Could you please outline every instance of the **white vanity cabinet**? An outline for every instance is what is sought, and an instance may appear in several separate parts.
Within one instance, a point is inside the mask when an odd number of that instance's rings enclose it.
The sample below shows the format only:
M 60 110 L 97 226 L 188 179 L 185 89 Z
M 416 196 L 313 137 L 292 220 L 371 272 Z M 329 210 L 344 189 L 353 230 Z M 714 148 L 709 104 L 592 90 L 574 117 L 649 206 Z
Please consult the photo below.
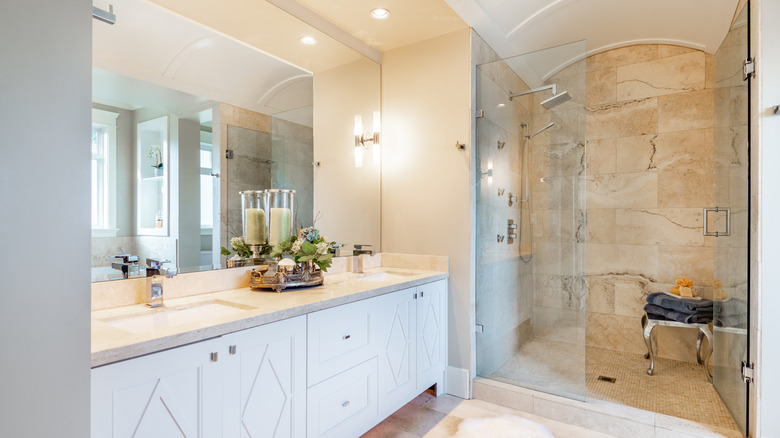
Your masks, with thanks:
M 442 393 L 445 376 L 446 329 L 446 279 L 251 328 L 203 341 L 92 369 L 92 437 L 174 436 L 195 437 L 261 437 L 327 438 L 360 436 L 423 391 L 436 383 L 437 393 Z
M 397 410 L 421 392 L 437 383 L 437 392 L 441 393 L 446 360 L 445 355 L 446 312 L 445 301 L 447 284 L 443 281 L 438 281 L 378 297 L 379 327 L 380 332 L 379 347 L 379 399 L 380 415 L 386 416 Z
M 305 368 L 306 316 L 299 316 L 196 343 L 92 369 L 92 437 L 246 437 L 251 436 L 304 438 L 306 433 L 306 372 Z
M 168 436 L 207 437 L 220 436 L 221 408 L 221 365 L 219 361 L 212 362 L 212 353 L 219 352 L 220 339 L 212 339 L 92 369 L 91 378 L 91 437 L 164 437 Z
M 249 437 L 304 438 L 306 434 L 305 422 L 306 414 L 306 325 L 305 316 L 292 318 L 226 335 L 221 338 L 223 348 L 219 358 L 223 368 L 223 437 Z

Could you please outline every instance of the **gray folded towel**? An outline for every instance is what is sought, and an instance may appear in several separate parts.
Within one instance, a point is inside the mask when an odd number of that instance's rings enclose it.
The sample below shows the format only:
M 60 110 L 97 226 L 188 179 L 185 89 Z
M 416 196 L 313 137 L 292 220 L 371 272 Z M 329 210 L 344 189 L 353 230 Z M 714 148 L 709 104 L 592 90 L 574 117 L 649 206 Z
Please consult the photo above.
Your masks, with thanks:
M 676 311 L 651 304 L 647 304 L 644 308 L 645 311 L 651 319 L 663 319 L 689 324 L 707 323 L 713 321 L 713 316 L 711 311 L 708 313 L 704 312 L 691 314 Z
M 648 294 L 646 301 L 650 304 L 663 308 L 687 314 L 693 314 L 702 312 L 712 314 L 713 308 L 713 302 L 707 299 L 695 300 L 680 298 L 661 292 Z

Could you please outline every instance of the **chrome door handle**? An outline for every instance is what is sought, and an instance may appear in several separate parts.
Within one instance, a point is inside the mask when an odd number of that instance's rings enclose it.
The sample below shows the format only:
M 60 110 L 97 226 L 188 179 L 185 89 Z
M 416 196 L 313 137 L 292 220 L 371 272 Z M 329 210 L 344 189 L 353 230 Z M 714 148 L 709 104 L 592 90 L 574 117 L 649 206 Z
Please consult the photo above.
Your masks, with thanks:
M 703 208 L 703 219 L 704 223 L 703 232 L 704 236 L 712 236 L 716 237 L 729 236 L 731 235 L 731 213 L 730 208 L 722 208 L 717 207 L 713 208 Z M 726 212 L 726 232 L 722 233 L 717 231 L 713 232 L 709 231 L 708 224 L 708 214 L 711 212 Z

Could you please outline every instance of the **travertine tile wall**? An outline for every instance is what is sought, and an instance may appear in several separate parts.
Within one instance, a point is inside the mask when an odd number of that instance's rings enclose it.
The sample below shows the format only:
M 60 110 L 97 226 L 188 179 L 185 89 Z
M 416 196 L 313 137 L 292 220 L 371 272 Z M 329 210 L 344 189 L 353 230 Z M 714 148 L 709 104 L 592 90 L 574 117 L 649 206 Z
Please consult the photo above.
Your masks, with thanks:
M 696 291 L 708 295 L 713 284 L 713 239 L 703 236 L 702 208 L 714 206 L 713 172 L 714 122 L 713 56 L 700 51 L 669 45 L 636 45 L 603 52 L 587 58 L 587 174 L 586 179 L 587 201 L 587 341 L 589 345 L 637 353 L 646 352 L 639 323 L 646 297 L 651 292 L 668 290 L 680 275 L 694 280 Z M 662 328 L 657 334 L 659 354 L 664 357 L 695 362 L 696 330 Z

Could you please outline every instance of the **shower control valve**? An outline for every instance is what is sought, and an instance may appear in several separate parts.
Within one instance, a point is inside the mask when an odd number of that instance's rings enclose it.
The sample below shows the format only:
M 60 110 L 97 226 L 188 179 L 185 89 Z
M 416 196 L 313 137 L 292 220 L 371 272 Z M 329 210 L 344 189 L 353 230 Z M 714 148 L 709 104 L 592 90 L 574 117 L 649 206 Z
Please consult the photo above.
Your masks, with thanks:
M 500 243 L 504 241 L 505 236 L 498 234 L 497 237 L 497 243 Z

